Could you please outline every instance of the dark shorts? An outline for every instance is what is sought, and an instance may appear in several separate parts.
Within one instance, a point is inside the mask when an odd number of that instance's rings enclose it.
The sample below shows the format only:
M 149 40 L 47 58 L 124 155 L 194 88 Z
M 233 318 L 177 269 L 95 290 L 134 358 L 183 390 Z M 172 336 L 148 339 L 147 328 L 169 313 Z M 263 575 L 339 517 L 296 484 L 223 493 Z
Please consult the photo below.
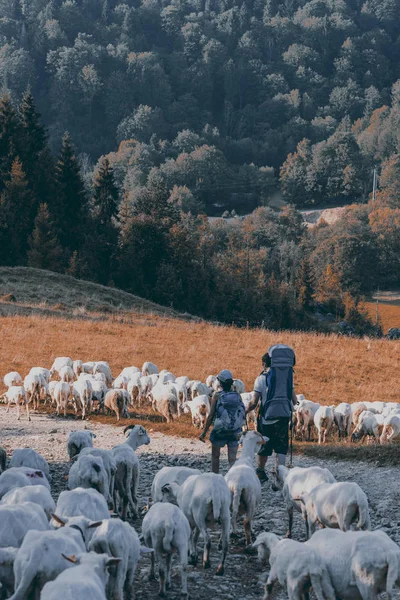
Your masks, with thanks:
M 271 456 L 274 450 L 276 454 L 282 454 L 286 455 L 288 453 L 289 443 L 289 419 L 285 418 L 280 418 L 276 423 L 268 425 L 258 425 L 257 429 L 259 433 L 269 438 L 269 440 L 262 448 L 257 455 L 264 456 Z
M 217 435 L 213 428 L 210 434 L 209 438 L 211 443 L 216 446 L 220 448 L 224 447 L 226 445 L 230 448 L 237 448 L 239 444 L 238 438 L 241 431 L 234 435 L 228 434 L 227 435 L 219 434 Z

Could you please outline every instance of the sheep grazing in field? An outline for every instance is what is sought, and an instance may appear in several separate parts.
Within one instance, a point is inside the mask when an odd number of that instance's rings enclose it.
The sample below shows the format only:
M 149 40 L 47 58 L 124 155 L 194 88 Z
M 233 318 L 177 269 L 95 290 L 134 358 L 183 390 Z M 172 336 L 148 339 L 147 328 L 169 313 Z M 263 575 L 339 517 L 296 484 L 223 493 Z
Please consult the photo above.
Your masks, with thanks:
M 61 382 L 65 382 L 71 384 L 74 382 L 75 376 L 74 372 L 72 368 L 72 367 L 66 365 L 66 366 L 62 367 L 59 372 L 59 377 Z
M 83 372 L 89 374 L 93 374 L 94 367 L 96 363 L 93 361 L 83 362 Z
M 69 399 L 71 395 L 71 390 L 70 386 L 67 382 L 61 381 L 55 385 L 53 395 L 54 393 L 54 397 L 56 404 L 56 415 L 59 416 L 62 410 L 65 418 L 67 415 L 67 408 Z
M 127 390 L 127 387 L 129 380 L 125 375 L 120 375 L 113 381 L 112 385 L 113 389 L 123 389 Z
M 306 526 L 306 534 L 308 538 L 308 530 L 307 517 L 304 504 L 301 500 L 318 485 L 324 483 L 335 483 L 336 481 L 331 472 L 327 469 L 315 466 L 306 468 L 297 467 L 290 469 L 284 466 L 279 465 L 274 473 L 274 480 L 273 490 L 282 489 L 282 493 L 288 514 L 289 522 L 287 537 L 291 537 L 293 524 L 293 510 L 301 512 Z
M 241 442 L 243 446 L 242 452 L 240 457 L 229 470 L 225 476 L 225 480 L 228 486 L 232 496 L 232 517 L 231 522 L 233 535 L 237 532 L 236 526 L 238 515 L 245 514 L 244 527 L 247 547 L 251 545 L 251 525 L 255 515 L 256 510 L 261 501 L 261 484 L 254 470 L 254 456 L 267 441 L 261 434 L 255 431 L 250 431 L 242 435 Z
M 141 372 L 139 368 L 135 366 L 130 366 L 122 369 L 121 374 L 120 372 L 119 376 L 125 377 L 129 380 L 134 376 L 138 374 L 142 375 L 141 374 Z
M 41 485 L 28 485 L 26 486 L 13 488 L 2 497 L 1 504 L 7 504 L 11 505 L 22 504 L 26 502 L 32 502 L 41 506 L 45 512 L 49 521 L 51 516 L 55 511 L 56 505 L 48 489 Z
M 10 462 L 10 467 L 21 467 L 23 466 L 41 470 L 43 472 L 47 479 L 49 479 L 49 466 L 46 460 L 41 455 L 31 448 L 26 448 L 22 449 L 14 449 Z
M 4 475 L 7 473 L 9 475 L 13 474 L 17 475 L 21 473 L 25 475 L 28 479 L 30 485 L 38 485 L 45 486 L 50 491 L 50 484 L 47 478 L 43 472 L 39 469 L 32 468 L 24 466 L 19 467 L 10 467 Z
M 96 448 L 83 448 L 78 456 L 92 455 L 91 456 L 99 457 L 102 459 L 104 468 L 107 474 L 109 485 L 109 496 L 108 501 L 113 504 L 113 498 L 115 477 L 116 471 L 117 466 L 113 455 L 112 450 L 108 450 Z
M 217 381 L 217 377 L 214 375 L 210 375 L 206 378 L 206 382 L 207 387 L 212 388 L 213 388 L 216 381 Z
M 40 376 L 32 374 L 33 375 L 27 375 L 24 379 L 24 388 L 29 402 L 32 402 L 34 410 L 37 410 L 39 407 L 40 397 L 40 393 L 42 382 Z
M 26 502 L 22 504 L 14 505 L 0 504 L 0 548 L 6 548 L 8 547 L 19 548 L 21 545 L 27 532 L 32 529 L 39 531 L 45 531 L 51 529 L 46 515 L 42 507 L 32 502 Z
M 352 420 L 351 405 L 343 402 L 334 408 L 334 421 L 338 429 L 339 440 L 343 437 L 347 437 L 350 435 Z
M 158 382 L 161 384 L 171 383 L 175 382 L 176 378 L 174 374 L 167 370 L 164 370 L 159 373 L 158 378 Z
M 55 580 L 50 582 L 45 585 L 40 596 L 41 600 L 60 600 L 60 596 L 65 600 L 76 600 L 82 598 L 101 600 L 106 600 L 105 590 L 108 577 L 108 568 L 119 563 L 121 559 L 112 557 L 105 554 L 98 554 L 91 552 L 69 557 L 64 556 L 65 560 L 68 560 L 75 565 L 72 578 L 68 570 L 61 573 Z
M 335 483 L 324 483 L 315 487 L 306 495 L 300 499 L 304 504 L 306 513 L 309 535 L 311 536 L 316 530 L 318 525 L 331 528 L 338 528 L 344 531 L 350 530 L 353 526 L 359 530 L 369 530 L 371 527 L 367 496 L 357 484 L 352 482 L 339 482 Z
M 206 395 L 200 395 L 187 402 L 183 404 L 183 411 L 189 410 L 191 414 L 192 420 L 192 424 L 196 427 L 202 428 L 203 429 L 208 416 L 210 411 L 210 406 L 209 397 Z
M 214 473 L 208 473 L 190 477 L 180 486 L 175 483 L 165 484 L 162 489 L 163 497 L 163 502 L 170 502 L 178 505 L 188 520 L 192 531 L 190 546 L 191 563 L 197 565 L 197 542 L 200 533 L 204 539 L 203 568 L 211 568 L 210 559 L 211 541 L 208 531 L 208 526 L 218 522 L 221 524 L 221 557 L 216 574 L 222 576 L 224 572 L 224 567 L 229 545 L 230 521 L 230 512 L 231 494 L 226 482 L 222 476 Z
M 305 399 L 303 395 L 297 395 L 298 402 L 293 415 L 293 419 L 296 423 L 296 433 L 300 436 L 302 440 L 310 440 L 311 434 L 311 427 L 314 423 L 314 418 L 315 414 L 320 407 L 320 404 L 310 401 Z
M 60 371 L 63 367 L 68 366 L 72 368 L 73 364 L 73 361 L 68 357 L 57 357 L 54 361 L 52 366 L 50 370 L 50 377 L 59 376 Z
M 334 412 L 332 407 L 328 406 L 320 406 L 316 412 L 314 416 L 314 423 L 316 428 L 318 432 L 318 443 L 320 444 L 326 442 L 326 438 L 330 431 L 334 423 Z
M 362 413 L 367 410 L 367 405 L 363 402 L 356 402 L 351 404 L 352 422 L 352 423 L 355 427 L 358 423 L 359 418 Z
M 66 569 L 73 566 L 62 558 L 62 554 L 78 554 L 86 551 L 90 528 L 98 527 L 102 522 L 92 522 L 84 517 L 61 518 L 55 514 L 54 517 L 61 526 L 57 530 L 37 532 L 28 530 L 14 563 L 15 585 L 15 592 L 11 599 L 16 600 L 22 600 L 29 597 L 33 585 L 37 597 L 46 583 L 53 580 Z
M 80 453 L 83 448 L 93 448 L 93 438 L 96 438 L 96 436 L 93 432 L 85 430 L 86 431 L 77 431 L 71 432 L 68 438 L 67 443 L 67 452 L 70 460 Z
M 344 600 L 354 600 L 355 598 L 365 600 L 375 600 L 381 592 L 386 592 L 388 599 L 392 598 L 393 588 L 399 580 L 400 548 L 382 531 L 345 532 L 331 529 L 325 529 L 316 532 L 304 545 L 309 549 L 315 550 L 324 560 L 337 598 Z
M 23 385 L 23 381 L 21 376 L 18 372 L 14 371 L 6 374 L 3 379 L 4 383 L 4 385 L 8 388 L 12 387 L 13 386 L 21 386 Z
M 18 488 L 32 485 L 32 480 L 22 473 L 13 469 L 11 471 L 9 470 L 4 471 L 0 476 L 0 501 L 11 489 Z
M 393 440 L 400 438 L 400 413 L 395 413 L 386 417 L 383 424 L 383 428 L 382 433 L 380 439 L 380 444 L 389 443 Z
M 118 422 L 122 418 L 127 417 L 126 398 L 124 391 L 120 389 L 116 390 L 112 389 L 107 392 L 105 396 L 104 402 L 104 406 L 109 412 L 114 412 L 116 416 Z
M 74 360 L 73 363 L 72 367 L 76 380 L 84 371 L 83 362 L 80 360 Z
M 169 424 L 178 414 L 178 402 L 176 392 L 174 388 L 167 384 L 165 385 L 157 381 L 157 385 L 153 387 L 149 395 L 152 399 L 153 410 L 160 413 L 166 420 Z
M 141 390 L 140 383 L 142 377 L 140 373 L 134 373 L 129 380 L 126 388 L 128 393 L 130 397 L 130 404 L 133 408 L 137 403 L 140 407 L 141 394 Z
M 359 417 L 358 422 L 352 434 L 351 439 L 354 442 L 361 440 L 363 442 L 367 436 L 371 437 L 378 442 L 383 431 L 385 419 L 383 415 L 377 414 L 367 410 L 361 413 Z
M 163 497 L 162 488 L 166 483 L 177 483 L 178 485 L 182 485 L 188 477 L 195 475 L 200 475 L 201 471 L 192 468 L 176 466 L 177 467 L 164 467 L 156 473 L 152 483 L 151 493 L 151 497 L 154 502 L 161 502 Z
M 189 399 L 193 399 L 198 396 L 205 395 L 209 396 L 210 394 L 210 390 L 206 384 L 200 381 L 195 380 L 190 383 L 190 385 L 188 397 Z
M 172 555 L 175 552 L 179 552 L 181 577 L 181 598 L 187 598 L 187 572 L 189 540 L 191 532 L 190 526 L 188 520 L 181 510 L 176 506 L 170 503 L 164 502 L 162 503 L 158 502 L 152 506 L 145 516 L 142 525 L 142 532 L 144 541 L 147 546 L 154 549 L 154 553 L 151 557 L 152 561 L 151 566 L 150 578 L 155 578 L 155 560 L 157 560 L 159 567 L 160 596 L 165 596 L 167 590 L 171 584 L 170 580 Z
M 254 409 L 246 414 L 246 423 L 243 427 L 243 430 L 249 429 L 252 423 L 254 429 L 256 429 L 256 413 Z M 241 399 L 246 409 L 246 411 L 252 400 L 253 393 L 251 392 L 246 392 L 241 394 Z
M 139 538 L 135 530 L 129 524 L 118 519 L 109 519 L 102 522 L 95 531 L 89 545 L 89 551 L 93 551 L 99 554 L 107 554 L 111 557 L 120 556 L 121 560 L 116 566 L 115 570 L 111 573 L 106 587 L 108 598 L 115 600 L 124 600 L 124 590 L 127 598 L 134 598 L 134 578 L 141 553 L 148 550 L 141 547 Z
M 29 375 L 38 375 L 44 379 L 45 384 L 48 384 L 50 380 L 50 372 L 47 368 L 41 367 L 32 367 L 30 370 Z
M 107 385 L 110 387 L 112 386 L 112 381 L 113 381 L 110 367 L 107 361 L 97 361 L 93 369 L 93 373 L 94 375 L 102 373 L 105 376 Z
M 151 362 L 146 361 L 143 365 L 141 371 L 143 376 L 149 376 L 154 374 L 157 375 L 159 374 L 159 370 L 157 366 Z
M 10 409 L 11 404 L 15 404 L 17 408 L 17 420 L 20 420 L 20 409 L 21 405 L 25 405 L 26 414 L 29 422 L 31 420 L 29 412 L 29 399 L 24 387 L 22 386 L 11 386 L 3 395 L 6 401 L 7 405 L 6 413 L 8 413 Z
M 69 473 L 68 482 L 68 486 L 70 490 L 77 488 L 93 488 L 103 495 L 107 501 L 109 494 L 109 483 L 107 473 L 104 467 L 103 461 L 101 457 L 89 455 L 80 455 L 77 460 L 72 466 Z
M 77 402 L 82 414 L 82 419 L 84 419 L 86 415 L 86 411 L 89 415 L 91 413 L 92 405 L 93 388 L 91 381 L 84 376 L 82 377 L 80 376 L 77 381 L 73 383 L 72 389 L 72 393 L 76 402 Z
M 77 488 L 61 492 L 58 498 L 55 513 L 59 518 L 70 517 L 83 516 L 92 521 L 99 521 L 110 518 L 110 515 L 106 500 L 98 491 L 92 488 Z M 52 521 L 53 526 L 59 526 L 59 521 Z
M 318 600 L 335 600 L 335 594 L 326 565 L 320 555 L 302 543 L 288 539 L 281 539 L 273 533 L 261 533 L 257 538 L 253 546 L 257 549 L 260 560 L 263 564 L 269 559 L 271 568 L 268 579 L 265 585 L 265 594 L 263 600 L 269 600 L 272 596 L 273 588 L 276 582 L 286 589 L 290 600 L 295 600 L 308 597 L 311 586 Z
M 4 471 L 6 470 L 7 462 L 7 455 L 6 450 L 2 447 L 0 445 L 0 474 Z

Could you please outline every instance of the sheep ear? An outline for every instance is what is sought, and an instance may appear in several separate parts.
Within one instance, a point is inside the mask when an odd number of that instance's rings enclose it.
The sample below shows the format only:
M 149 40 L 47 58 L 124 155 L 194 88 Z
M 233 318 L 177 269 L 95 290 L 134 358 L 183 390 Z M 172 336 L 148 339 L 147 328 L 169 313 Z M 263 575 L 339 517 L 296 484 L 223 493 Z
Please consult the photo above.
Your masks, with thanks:
M 42 471 L 38 470 L 36 471 L 35 471 L 34 475 L 39 476 L 37 477 L 43 478 L 44 476 Z
M 140 546 L 140 552 L 141 554 L 154 553 L 154 549 L 143 546 Z
M 128 425 L 128 426 L 124 428 L 123 433 L 126 434 L 126 432 L 134 428 L 136 426 L 134 425 Z
M 163 494 L 169 492 L 171 492 L 171 486 L 170 484 L 166 484 L 162 486 L 161 491 Z
M 65 526 L 66 522 L 67 521 L 62 520 L 60 517 L 53 513 L 51 515 L 54 520 L 62 526 Z
M 68 556 L 62 553 L 62 557 L 69 561 L 70 562 L 74 564 L 77 564 L 76 556 L 74 555 L 72 555 Z
M 96 433 L 95 435 L 92 431 L 91 433 L 91 437 L 94 438 L 98 437 L 96 435 Z
M 106 562 L 106 566 L 109 567 L 115 565 L 117 565 L 123 559 L 115 557 L 110 557 L 112 558 L 108 558 L 108 559 Z
M 97 521 L 95 522 L 91 522 L 88 526 L 88 528 L 95 528 L 99 527 L 102 523 L 102 521 Z

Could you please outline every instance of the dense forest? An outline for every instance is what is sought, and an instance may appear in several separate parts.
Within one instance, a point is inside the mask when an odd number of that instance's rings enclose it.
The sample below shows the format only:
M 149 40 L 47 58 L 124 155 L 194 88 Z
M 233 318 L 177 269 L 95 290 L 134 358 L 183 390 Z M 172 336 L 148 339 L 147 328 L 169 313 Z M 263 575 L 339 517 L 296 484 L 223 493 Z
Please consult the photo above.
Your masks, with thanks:
M 0 0 L 0 81 L 18 103 L 29 83 L 48 131 L 50 148 L 58 152 L 62 135 L 68 130 L 76 147 L 83 170 L 88 174 L 100 156 L 116 151 L 122 141 L 122 152 L 130 155 L 132 162 L 123 181 L 123 192 L 134 196 L 157 179 L 195 205 L 199 212 L 217 213 L 226 208 L 249 212 L 269 199 L 279 179 L 285 199 L 296 204 L 325 203 L 366 200 L 372 187 L 372 170 L 394 160 L 400 151 L 399 102 L 400 0 L 187 0 L 53 0 Z

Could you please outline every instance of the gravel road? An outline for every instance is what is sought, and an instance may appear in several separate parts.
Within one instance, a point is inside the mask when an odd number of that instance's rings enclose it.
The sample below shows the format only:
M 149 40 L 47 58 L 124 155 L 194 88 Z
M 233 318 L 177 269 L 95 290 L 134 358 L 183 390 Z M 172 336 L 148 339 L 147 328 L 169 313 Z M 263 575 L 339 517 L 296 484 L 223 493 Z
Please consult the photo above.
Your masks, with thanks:
M 66 440 L 71 431 L 86 428 L 96 433 L 95 446 L 108 449 L 124 441 L 122 429 L 109 425 L 97 424 L 70 418 L 66 420 L 47 415 L 33 414 L 31 423 L 25 421 L 25 414 L 18 422 L 14 410 L 7 415 L 2 406 L 0 412 L 1 425 L 0 442 L 10 456 L 15 448 L 31 447 L 42 454 L 49 461 L 52 478 L 52 492 L 56 500 L 62 490 L 66 489 L 69 466 L 66 450 Z M 256 556 L 244 554 L 244 536 L 231 542 L 226 568 L 226 575 L 222 578 L 213 575 L 217 564 L 217 531 L 212 534 L 213 546 L 211 557 L 212 569 L 204 572 L 200 567 L 189 567 L 188 586 L 191 599 L 207 600 L 211 598 L 243 600 L 261 599 L 263 590 L 262 582 L 267 572 L 261 570 Z M 328 468 L 339 481 L 355 481 L 363 488 L 369 498 L 373 528 L 381 527 L 398 543 L 400 543 L 400 467 L 375 467 L 368 464 L 325 460 L 317 463 Z M 139 507 L 146 504 L 154 475 L 162 466 L 185 465 L 206 471 L 210 471 L 210 445 L 196 440 L 181 439 L 164 435 L 148 429 L 152 444 L 138 449 L 142 469 L 139 490 Z M 263 499 L 254 524 L 254 534 L 269 530 L 283 536 L 287 527 L 287 518 L 281 495 L 272 491 L 267 482 L 263 487 Z M 154 600 L 158 591 L 157 583 L 147 581 L 150 559 L 146 557 L 141 560 L 136 579 L 137 600 Z M 179 573 L 174 567 L 173 588 L 167 595 L 170 600 L 179 599 Z M 294 539 L 304 540 L 304 529 L 299 516 L 295 516 Z M 310 457 L 295 456 L 294 465 L 309 466 L 316 463 Z M 227 463 L 224 456 L 222 462 L 222 474 L 227 471 Z M 282 599 L 288 596 L 278 589 L 277 598 Z M 140 533 L 140 521 L 131 523 Z

